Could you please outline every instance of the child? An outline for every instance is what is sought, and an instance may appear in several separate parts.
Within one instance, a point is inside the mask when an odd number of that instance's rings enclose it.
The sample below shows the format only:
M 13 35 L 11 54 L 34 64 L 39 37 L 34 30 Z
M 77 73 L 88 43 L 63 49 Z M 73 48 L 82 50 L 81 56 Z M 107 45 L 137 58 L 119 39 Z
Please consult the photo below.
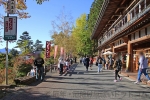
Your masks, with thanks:
M 67 71 L 69 71 L 70 67 L 69 69 L 70 63 L 69 65 L 69 60 L 66 60 L 65 64 L 67 68 Z

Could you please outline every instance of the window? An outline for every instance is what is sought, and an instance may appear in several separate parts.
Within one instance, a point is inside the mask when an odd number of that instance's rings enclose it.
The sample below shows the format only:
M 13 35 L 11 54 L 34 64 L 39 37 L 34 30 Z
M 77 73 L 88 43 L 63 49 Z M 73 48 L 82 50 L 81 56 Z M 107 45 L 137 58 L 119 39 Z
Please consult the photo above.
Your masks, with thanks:
M 150 5 L 150 0 L 146 0 L 146 7 Z
M 143 0 L 141 3 L 141 12 L 145 7 L 145 0 Z
M 135 15 L 134 10 L 130 13 L 132 13 L 132 17 L 133 19 Z
M 139 12 L 139 7 L 138 5 L 135 9 L 135 14 L 137 15 Z
M 127 16 L 125 16 L 124 20 L 125 22 L 124 23 L 128 22 L 127 21 Z
M 139 39 L 141 36 L 141 31 L 139 31 Z
M 142 37 L 146 35 L 145 32 L 145 28 L 141 30 L 140 33 L 141 37 Z
M 139 32 L 136 32 L 135 35 L 135 39 L 138 39 L 139 37 Z
M 147 26 L 145 29 L 145 35 L 147 35 Z
M 150 26 L 148 27 L 147 28 L 147 34 L 150 35 Z

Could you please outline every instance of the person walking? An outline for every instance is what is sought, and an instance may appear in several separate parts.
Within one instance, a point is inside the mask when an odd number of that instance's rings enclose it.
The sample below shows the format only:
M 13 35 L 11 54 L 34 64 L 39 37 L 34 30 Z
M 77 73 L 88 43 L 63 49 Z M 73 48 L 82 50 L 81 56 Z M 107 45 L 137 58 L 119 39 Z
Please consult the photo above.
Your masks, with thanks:
M 85 61 L 86 71 L 88 71 L 89 64 L 90 60 L 88 56 L 85 58 Z
M 70 69 L 69 67 L 70 65 L 69 60 L 68 58 L 65 62 L 66 68 L 67 66 L 67 71 L 71 70 Z
M 122 62 L 119 58 L 115 60 L 114 63 L 113 67 L 115 71 L 115 78 L 114 82 L 117 82 L 117 78 L 118 76 L 121 82 L 122 79 L 119 74 L 119 72 L 121 71 L 122 63 Z
M 61 57 L 58 59 L 60 68 L 60 73 L 58 74 L 63 74 L 64 61 L 62 57 Z
M 107 56 L 106 60 L 106 64 L 105 65 L 107 70 L 108 70 L 109 62 L 109 58 Z
M 85 59 L 87 58 L 83 57 L 82 61 L 85 67 Z
M 148 62 L 146 58 L 147 57 L 145 57 L 143 52 L 140 52 L 139 55 L 139 68 L 137 77 L 137 81 L 134 83 L 136 84 L 140 83 L 142 73 L 143 74 L 144 74 L 148 80 L 147 82 L 150 83 L 150 78 L 146 71 L 148 67 Z
M 37 72 L 41 72 L 39 74 L 40 79 L 41 77 L 41 82 L 44 78 L 44 70 L 43 63 L 44 65 L 44 60 L 39 53 L 38 55 L 37 53 L 37 57 L 34 62 L 34 66 L 38 67 L 37 68 L 37 70 L 36 68 Z M 37 79 L 38 81 L 38 76 Z M 37 73 L 36 72 L 36 74 L 37 74 Z
M 92 71 L 93 61 L 93 57 L 90 57 L 90 68 Z
M 98 72 L 99 74 L 102 70 L 102 58 L 99 56 L 97 59 L 98 68 Z
M 82 64 L 82 57 L 80 57 L 80 64 Z

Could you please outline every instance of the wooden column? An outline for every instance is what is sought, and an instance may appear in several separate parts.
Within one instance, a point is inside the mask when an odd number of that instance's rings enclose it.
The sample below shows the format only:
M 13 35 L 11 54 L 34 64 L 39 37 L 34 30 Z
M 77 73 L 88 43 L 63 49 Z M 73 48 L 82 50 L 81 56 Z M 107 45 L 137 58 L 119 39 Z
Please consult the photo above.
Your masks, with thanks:
M 113 53 L 115 53 L 114 43 L 110 43 L 112 44 L 109 44 L 110 48 L 111 48 Z M 113 59 L 115 55 L 112 55 Z
M 139 59 L 137 55 L 138 55 L 138 51 L 136 51 L 136 71 L 138 70 L 139 64 L 138 66 Z
M 128 41 L 127 47 L 128 57 L 127 61 L 128 59 L 127 63 L 128 61 L 127 65 L 127 69 L 125 70 L 133 72 L 133 52 L 132 43 L 131 45 L 130 41 Z

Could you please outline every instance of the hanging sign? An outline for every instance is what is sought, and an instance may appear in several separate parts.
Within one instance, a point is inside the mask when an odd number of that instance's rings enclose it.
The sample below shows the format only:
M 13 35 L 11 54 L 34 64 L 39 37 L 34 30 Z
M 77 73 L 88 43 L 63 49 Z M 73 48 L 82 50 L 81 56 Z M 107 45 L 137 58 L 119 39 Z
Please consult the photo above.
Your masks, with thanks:
M 7 13 L 10 14 L 16 14 L 16 0 L 8 0 L 7 5 Z
M 50 41 L 46 41 L 46 58 L 50 58 L 50 51 L 51 45 Z
M 17 40 L 17 17 L 15 16 L 8 16 L 10 17 L 5 16 L 4 19 L 4 40 Z

